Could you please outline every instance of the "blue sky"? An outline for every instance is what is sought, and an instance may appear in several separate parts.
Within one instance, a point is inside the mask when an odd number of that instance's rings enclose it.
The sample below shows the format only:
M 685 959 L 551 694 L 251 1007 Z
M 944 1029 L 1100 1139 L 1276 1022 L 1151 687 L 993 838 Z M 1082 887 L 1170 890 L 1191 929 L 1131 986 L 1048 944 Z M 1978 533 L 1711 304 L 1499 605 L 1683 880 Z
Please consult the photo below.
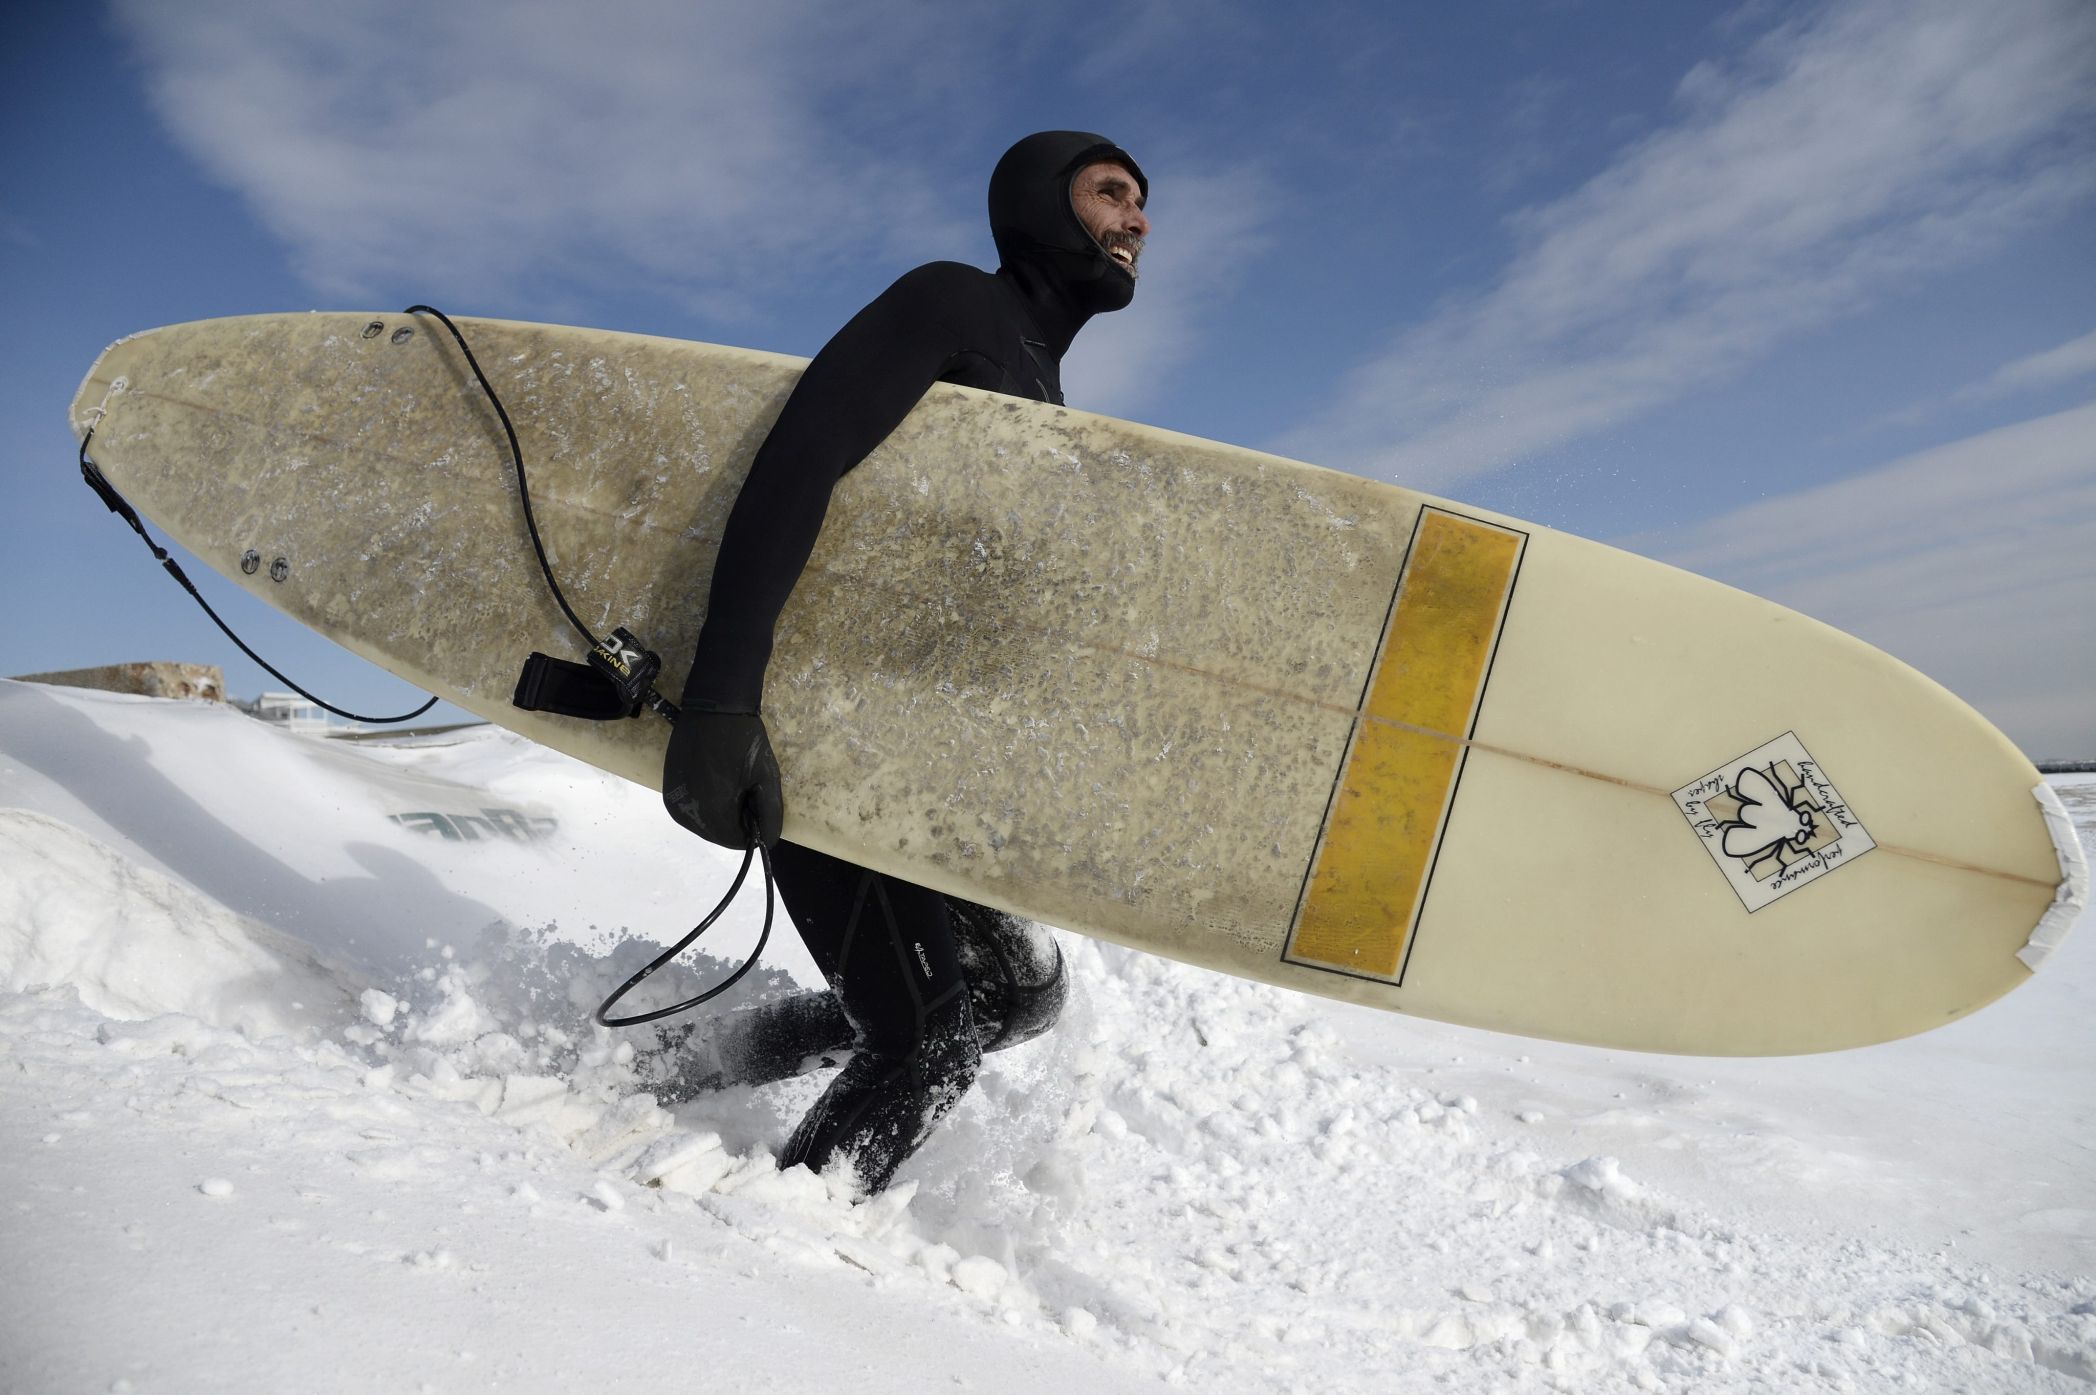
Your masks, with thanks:
M 1070 403 L 1397 481 L 1624 545 L 1790 603 L 1892 651 L 1969 699 L 2035 756 L 2096 754 L 2096 9 L 2082 0 L 1391 4 L 1138 3 L 1099 7 L 779 0 L 764 4 L 210 0 L 89 7 L 28 0 L 0 19 L 0 293 L 10 331 L 0 407 L 8 506 L 0 515 L 0 673 L 159 657 L 224 662 L 235 693 L 267 687 L 77 481 L 64 407 L 98 350 L 127 331 L 204 316 L 311 308 L 394 310 L 420 300 L 465 313 L 621 328 L 806 354 L 900 271 L 936 256 L 993 264 L 981 196 L 994 157 L 1020 133 L 1056 125 L 1108 132 L 1151 174 L 1153 231 L 1137 305 L 1086 330 L 1065 369 Z M 262 651 L 324 697 L 398 711 L 415 695 L 243 597 L 198 564 L 190 569 Z

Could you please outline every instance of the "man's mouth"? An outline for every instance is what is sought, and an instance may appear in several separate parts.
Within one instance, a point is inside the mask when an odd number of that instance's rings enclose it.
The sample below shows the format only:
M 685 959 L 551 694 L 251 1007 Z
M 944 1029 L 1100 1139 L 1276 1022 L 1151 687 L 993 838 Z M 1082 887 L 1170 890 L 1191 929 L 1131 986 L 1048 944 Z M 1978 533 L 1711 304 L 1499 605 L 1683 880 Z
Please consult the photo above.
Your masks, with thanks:
M 1108 256 L 1132 276 L 1138 275 L 1137 263 L 1142 247 L 1142 240 L 1129 237 L 1110 237 L 1103 244 Z

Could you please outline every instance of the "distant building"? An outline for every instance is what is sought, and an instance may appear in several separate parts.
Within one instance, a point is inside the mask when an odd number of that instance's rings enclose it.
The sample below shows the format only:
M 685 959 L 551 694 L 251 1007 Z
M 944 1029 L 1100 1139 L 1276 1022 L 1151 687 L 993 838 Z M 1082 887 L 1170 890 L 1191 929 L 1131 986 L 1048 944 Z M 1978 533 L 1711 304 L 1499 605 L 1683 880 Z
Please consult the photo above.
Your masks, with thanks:
M 257 719 L 296 732 L 327 734 L 330 725 L 324 711 L 311 700 L 289 693 L 265 693 L 258 697 L 249 711 Z

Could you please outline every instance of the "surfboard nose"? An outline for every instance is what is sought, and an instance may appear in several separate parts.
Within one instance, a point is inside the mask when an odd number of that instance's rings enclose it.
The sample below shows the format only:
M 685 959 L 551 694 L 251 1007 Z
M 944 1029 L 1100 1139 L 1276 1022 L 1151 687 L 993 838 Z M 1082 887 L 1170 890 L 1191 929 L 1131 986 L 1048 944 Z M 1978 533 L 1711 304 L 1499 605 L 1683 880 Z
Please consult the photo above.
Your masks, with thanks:
M 120 338 L 103 350 L 88 370 L 70 404 L 69 423 L 75 439 L 84 439 L 102 418 L 109 395 L 124 383 L 126 376 L 125 364 L 139 352 L 144 341 L 159 330 L 146 330 Z

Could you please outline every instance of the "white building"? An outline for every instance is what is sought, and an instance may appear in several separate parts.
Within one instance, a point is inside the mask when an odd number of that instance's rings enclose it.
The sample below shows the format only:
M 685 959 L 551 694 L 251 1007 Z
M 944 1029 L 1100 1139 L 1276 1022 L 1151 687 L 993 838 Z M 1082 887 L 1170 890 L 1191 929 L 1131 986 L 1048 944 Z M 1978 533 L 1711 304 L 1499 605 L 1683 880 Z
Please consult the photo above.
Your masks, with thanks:
M 312 701 L 290 693 L 265 693 L 257 698 L 252 713 L 260 720 L 284 727 L 292 731 L 325 734 L 330 727 L 325 713 Z

